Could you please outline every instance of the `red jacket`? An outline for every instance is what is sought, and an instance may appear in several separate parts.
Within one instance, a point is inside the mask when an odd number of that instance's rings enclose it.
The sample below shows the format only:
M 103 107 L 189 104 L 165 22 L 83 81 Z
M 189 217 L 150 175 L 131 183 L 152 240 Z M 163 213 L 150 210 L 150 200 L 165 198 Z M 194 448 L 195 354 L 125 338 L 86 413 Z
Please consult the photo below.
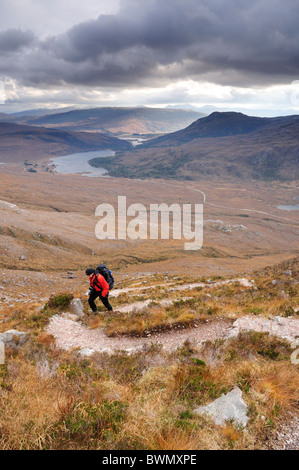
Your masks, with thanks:
M 96 290 L 97 292 L 102 291 L 102 296 L 105 297 L 109 291 L 109 285 L 105 279 L 101 274 L 93 274 L 89 277 L 90 281 L 90 286 Z

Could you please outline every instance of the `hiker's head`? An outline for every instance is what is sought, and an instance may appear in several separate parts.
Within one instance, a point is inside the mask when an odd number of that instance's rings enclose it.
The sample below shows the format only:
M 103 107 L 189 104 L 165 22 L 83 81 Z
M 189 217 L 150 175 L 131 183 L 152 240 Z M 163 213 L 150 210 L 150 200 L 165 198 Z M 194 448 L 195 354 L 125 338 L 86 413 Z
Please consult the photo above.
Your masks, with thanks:
M 90 276 L 95 273 L 95 270 L 91 268 L 87 268 L 86 271 L 86 275 L 89 276 Z

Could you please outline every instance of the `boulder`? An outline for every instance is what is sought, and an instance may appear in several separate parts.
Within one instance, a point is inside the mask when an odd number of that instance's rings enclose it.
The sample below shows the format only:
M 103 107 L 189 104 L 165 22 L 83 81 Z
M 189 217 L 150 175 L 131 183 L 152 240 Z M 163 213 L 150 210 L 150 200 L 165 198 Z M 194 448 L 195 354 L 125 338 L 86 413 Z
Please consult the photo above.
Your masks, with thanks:
M 84 315 L 84 309 L 81 300 L 77 298 L 75 298 L 70 302 L 69 311 L 73 314 L 80 318 L 82 318 Z
M 248 408 L 242 398 L 242 391 L 237 387 L 232 390 L 232 391 L 225 395 L 223 395 L 212 403 L 206 406 L 200 407 L 194 411 L 201 415 L 207 414 L 207 415 L 211 416 L 214 421 L 216 425 L 224 425 L 226 421 L 234 420 L 238 424 L 244 427 L 247 425 L 248 419 L 247 414 Z
M 0 209 L 11 211 L 19 214 L 23 212 L 19 207 L 14 204 L 1 200 L 0 201 Z
M 13 349 L 23 345 L 28 339 L 28 333 L 15 330 L 9 330 L 5 332 L 0 334 L 0 341 Z

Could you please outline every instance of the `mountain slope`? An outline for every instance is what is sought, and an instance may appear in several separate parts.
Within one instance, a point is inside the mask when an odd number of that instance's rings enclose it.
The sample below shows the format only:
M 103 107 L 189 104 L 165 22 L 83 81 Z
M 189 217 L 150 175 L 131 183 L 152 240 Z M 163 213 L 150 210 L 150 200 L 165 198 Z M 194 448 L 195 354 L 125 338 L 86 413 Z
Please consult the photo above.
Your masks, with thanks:
M 84 133 L 82 132 L 67 132 L 59 130 L 54 130 L 37 127 L 19 125 L 8 123 L 0 122 L 0 162 L 5 163 L 23 161 L 28 158 L 32 160 L 37 160 L 53 155 L 57 156 L 75 152 L 98 150 L 106 149 L 113 150 L 128 150 L 132 147 L 128 142 L 103 134 Z
M 264 118 L 247 116 L 241 113 L 231 112 L 215 112 L 208 116 L 200 119 L 199 119 L 186 128 L 177 132 L 154 139 L 143 145 L 148 146 L 153 146 L 178 145 L 189 142 L 192 140 L 200 138 L 213 138 L 248 134 L 264 127 L 287 123 L 288 122 L 295 122 L 299 117 L 297 116 L 291 116 L 283 118 Z
M 15 116 L 8 114 L 0 112 L 0 122 L 16 122 L 17 120 L 17 118 Z
M 187 110 L 152 108 L 141 107 L 139 108 L 119 108 L 107 107 L 103 108 L 86 109 L 70 111 L 65 113 L 54 114 L 33 119 L 28 119 L 27 123 L 31 125 L 80 131 L 100 131 L 118 135 L 126 133 L 151 134 L 158 134 L 175 131 L 183 128 L 187 126 L 203 115 L 203 113 Z
M 201 119 L 183 131 L 151 140 L 129 152 L 104 162 L 99 159 L 95 159 L 92 164 L 96 166 L 104 166 L 109 172 L 111 176 L 124 176 L 134 178 L 172 178 L 198 180 L 219 177 L 223 179 L 261 179 L 294 180 L 299 179 L 299 116 L 269 119 L 261 118 L 248 119 L 241 117 L 241 126 L 239 120 L 232 119 L 229 112 L 228 121 L 222 119 L 227 117 L 227 113 L 222 113 L 226 116 L 217 117 L 216 123 L 208 118 Z M 222 121 L 223 126 L 219 125 Z

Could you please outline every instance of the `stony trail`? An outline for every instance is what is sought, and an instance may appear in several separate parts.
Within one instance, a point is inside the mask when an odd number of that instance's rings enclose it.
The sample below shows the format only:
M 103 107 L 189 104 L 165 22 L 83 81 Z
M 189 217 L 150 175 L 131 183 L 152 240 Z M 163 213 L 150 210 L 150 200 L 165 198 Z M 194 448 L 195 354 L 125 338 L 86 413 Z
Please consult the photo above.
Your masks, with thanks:
M 238 282 L 241 286 L 246 287 L 252 287 L 255 283 L 244 278 L 237 278 L 235 279 L 206 283 L 201 282 L 178 285 L 162 284 L 158 287 L 165 287 L 169 291 L 178 291 L 189 290 L 200 287 L 203 288 L 211 288 L 233 283 Z M 145 290 L 154 289 L 156 286 L 149 285 L 151 286 L 135 287 L 131 287 L 118 289 L 114 289 L 109 295 L 111 297 L 117 297 L 121 294 L 126 293 L 137 292 L 141 292 Z
M 139 338 L 126 336 L 116 337 L 107 337 L 103 328 L 91 329 L 67 314 L 52 316 L 46 331 L 54 336 L 57 346 L 68 351 L 73 348 L 88 349 L 91 353 L 96 351 L 112 353 L 118 350 L 130 352 L 135 352 L 149 346 L 153 343 L 161 343 L 166 352 L 170 352 L 181 346 L 187 339 L 196 345 L 208 340 L 224 339 L 237 336 L 242 331 L 250 331 L 267 332 L 292 342 L 299 338 L 299 320 L 294 318 L 286 318 L 276 317 L 272 319 L 261 317 L 244 316 L 234 321 L 230 319 L 214 319 L 190 328 L 174 328 L 165 332 L 150 334 L 146 337 Z M 183 291 L 193 289 L 197 287 L 210 288 L 237 282 L 244 288 L 254 287 L 254 281 L 243 278 L 208 283 L 195 283 L 179 285 L 165 285 L 169 291 Z M 149 306 L 156 299 L 148 299 L 143 301 L 139 301 L 119 307 L 115 313 L 126 313 L 137 312 Z M 139 291 L 156 287 L 154 285 L 141 287 L 117 289 L 111 292 L 111 297 L 116 297 L 121 294 Z M 165 307 L 174 303 L 176 299 L 167 299 L 156 302 Z
M 105 352 L 112 353 L 118 350 L 122 350 L 130 353 L 135 352 L 149 346 L 153 343 L 162 343 L 164 351 L 169 352 L 173 351 L 179 347 L 187 340 L 196 346 L 206 341 L 213 341 L 217 339 L 225 339 L 237 336 L 240 332 L 253 330 L 260 332 L 267 332 L 271 335 L 275 335 L 294 343 L 299 336 L 299 319 L 276 317 L 272 319 L 268 319 L 245 316 L 233 322 L 231 319 L 220 319 L 208 321 L 204 323 L 200 323 L 195 327 L 178 329 L 174 327 L 173 329 L 165 332 L 150 334 L 146 337 L 107 337 L 103 328 L 94 329 L 90 329 L 78 322 L 63 316 L 55 315 L 51 319 L 46 332 L 53 335 L 57 346 L 62 349 L 67 350 L 75 348 L 84 349 L 88 348 L 92 352 Z
M 180 346 L 187 340 L 191 341 L 195 346 L 205 341 L 213 341 L 217 339 L 224 339 L 237 336 L 240 332 L 253 330 L 260 332 L 266 332 L 292 342 L 299 338 L 299 320 L 294 318 L 288 318 L 276 317 L 270 320 L 269 319 L 246 316 L 235 321 L 228 319 L 224 319 L 212 320 L 205 323 L 201 323 L 196 327 L 181 329 L 174 329 L 166 332 L 153 334 L 146 337 L 139 338 L 133 337 L 107 337 L 103 329 L 90 329 L 78 322 L 61 316 L 55 315 L 51 319 L 47 329 L 48 333 L 54 336 L 57 346 L 62 349 L 69 350 L 73 348 L 87 348 L 94 351 L 113 353 L 114 351 L 121 350 L 129 352 L 135 352 L 149 346 L 153 343 L 161 343 L 166 352 L 170 352 L 176 349 Z
M 282 338 L 287 340 L 292 343 L 296 341 L 297 338 L 299 338 L 299 319 L 290 317 L 286 318 L 277 316 L 271 319 L 269 319 L 262 317 L 257 317 L 245 316 L 240 318 L 235 321 L 232 328 L 229 333 L 229 337 L 236 337 L 240 332 L 253 330 L 253 331 L 269 333 L 270 335 L 274 335 Z
M 146 347 L 150 347 L 152 343 L 162 343 L 164 351 L 171 352 L 188 340 L 195 344 L 198 344 L 208 340 L 212 341 L 221 338 L 226 337 L 232 322 L 229 320 L 223 320 L 215 322 L 203 323 L 196 328 L 182 329 L 159 333 L 140 338 L 130 337 L 107 337 L 102 329 L 89 329 L 85 326 L 79 323 L 57 315 L 52 318 L 48 327 L 47 332 L 55 337 L 57 346 L 62 349 L 69 350 L 73 348 L 88 349 L 98 352 L 105 352 L 112 353 L 118 350 L 129 352 L 136 352 Z

